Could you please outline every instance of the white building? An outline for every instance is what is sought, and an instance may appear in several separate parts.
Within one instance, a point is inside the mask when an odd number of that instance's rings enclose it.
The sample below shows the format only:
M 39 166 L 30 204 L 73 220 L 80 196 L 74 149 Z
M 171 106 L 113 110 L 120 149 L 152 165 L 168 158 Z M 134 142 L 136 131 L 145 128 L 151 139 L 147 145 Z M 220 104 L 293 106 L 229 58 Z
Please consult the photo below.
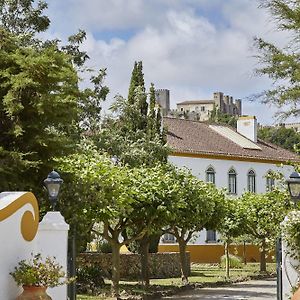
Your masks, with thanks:
M 164 124 L 168 130 L 168 143 L 172 150 L 172 154 L 169 157 L 169 161 L 180 167 L 186 167 L 190 169 L 195 176 L 204 181 L 213 182 L 218 188 L 226 188 L 229 195 L 238 196 L 246 191 L 250 191 L 258 193 L 264 193 L 273 186 L 277 182 L 267 176 L 270 171 L 277 171 L 282 173 L 287 178 L 292 172 L 294 168 L 286 164 L 289 161 L 299 161 L 299 156 L 278 146 L 257 139 L 257 121 L 255 117 L 240 117 L 238 121 L 237 131 L 231 127 L 220 125 L 212 125 L 195 121 L 171 118 L 165 117 Z M 198 244 L 216 243 L 218 239 L 215 232 L 203 230 L 194 243 Z M 168 235 L 163 238 L 163 243 L 170 243 L 175 242 L 172 236 Z

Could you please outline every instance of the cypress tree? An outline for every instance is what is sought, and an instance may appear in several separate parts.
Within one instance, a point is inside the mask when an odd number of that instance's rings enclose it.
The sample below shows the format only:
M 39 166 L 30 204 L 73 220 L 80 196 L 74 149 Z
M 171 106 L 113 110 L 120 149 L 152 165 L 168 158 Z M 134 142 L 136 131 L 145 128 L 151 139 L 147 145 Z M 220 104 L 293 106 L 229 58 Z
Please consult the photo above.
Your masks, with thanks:
M 135 92 L 136 88 L 138 85 L 138 73 L 137 62 L 135 62 L 131 77 L 129 89 L 128 94 L 128 103 L 130 104 L 134 104 Z

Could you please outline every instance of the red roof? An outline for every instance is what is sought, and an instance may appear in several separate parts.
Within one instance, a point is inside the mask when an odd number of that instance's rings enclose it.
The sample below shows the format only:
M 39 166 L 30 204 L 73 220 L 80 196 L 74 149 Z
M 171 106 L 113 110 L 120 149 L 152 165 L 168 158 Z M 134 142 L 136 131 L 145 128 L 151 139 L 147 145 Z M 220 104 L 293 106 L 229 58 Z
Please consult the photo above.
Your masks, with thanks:
M 189 156 L 196 155 L 208 157 L 217 157 L 221 159 L 242 160 L 267 162 L 278 163 L 285 163 L 289 161 L 296 162 L 300 162 L 300 157 L 296 154 L 280 147 L 260 140 L 255 144 L 260 147 L 260 150 L 256 149 L 246 149 L 209 127 L 209 124 L 203 122 L 172 118 L 168 117 L 164 117 L 164 124 L 167 128 L 167 141 L 172 150 L 175 155 Z M 232 130 L 236 131 L 233 127 Z

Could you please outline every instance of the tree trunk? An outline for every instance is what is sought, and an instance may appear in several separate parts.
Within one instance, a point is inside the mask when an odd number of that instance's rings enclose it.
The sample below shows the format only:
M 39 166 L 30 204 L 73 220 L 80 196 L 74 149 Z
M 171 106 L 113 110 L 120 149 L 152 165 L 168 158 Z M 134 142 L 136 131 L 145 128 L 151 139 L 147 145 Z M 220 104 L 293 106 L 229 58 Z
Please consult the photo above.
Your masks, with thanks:
M 246 241 L 244 241 L 243 244 L 243 251 L 244 265 L 247 265 L 247 261 L 246 250 Z
M 120 270 L 120 251 L 121 245 L 117 242 L 113 242 L 115 243 L 111 243 L 112 249 L 112 293 L 114 297 L 118 298 L 119 296 L 119 290 Z
M 181 276 L 183 284 L 188 284 L 188 268 L 187 264 L 186 249 L 186 242 L 182 239 L 177 239 L 179 244 L 180 256 L 181 268 L 181 272 L 182 276 Z
M 149 273 L 149 248 L 150 240 L 148 235 L 146 234 L 140 241 L 140 248 L 141 268 L 142 282 L 145 288 L 148 289 L 150 285 Z
M 260 255 L 260 271 L 261 273 L 265 273 L 266 271 L 266 244 L 264 239 L 262 242 L 262 249 Z
M 229 247 L 229 242 L 228 239 L 225 243 L 224 247 L 225 253 L 225 274 L 226 280 L 229 280 L 230 278 L 230 264 Z

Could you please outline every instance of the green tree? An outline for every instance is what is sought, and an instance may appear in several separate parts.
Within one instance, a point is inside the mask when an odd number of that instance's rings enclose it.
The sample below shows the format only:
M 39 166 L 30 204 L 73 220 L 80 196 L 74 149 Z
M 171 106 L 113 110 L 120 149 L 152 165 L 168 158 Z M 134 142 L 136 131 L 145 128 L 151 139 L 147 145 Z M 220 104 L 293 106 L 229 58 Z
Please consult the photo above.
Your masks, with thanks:
M 119 161 L 133 167 L 143 165 L 152 166 L 158 163 L 167 161 L 167 157 L 169 150 L 166 144 L 166 137 L 165 130 L 162 129 L 162 121 L 160 112 L 155 110 L 155 94 L 154 85 L 152 84 L 150 90 L 150 105 L 147 104 L 147 111 L 144 111 L 145 106 L 144 102 L 147 101 L 147 95 L 145 92 L 143 76 L 141 63 L 135 63 L 131 79 L 128 100 L 118 95 L 111 108 L 116 117 L 112 118 L 110 117 L 103 121 L 99 135 L 96 136 L 98 148 L 103 151 L 107 151 L 110 155 L 118 157 Z
M 168 183 L 168 178 L 167 174 L 162 167 L 158 166 L 151 168 L 144 167 L 134 168 L 130 168 L 120 165 L 114 165 L 108 157 L 100 154 L 93 146 L 89 146 L 81 153 L 73 154 L 60 160 L 59 164 L 69 180 L 66 184 L 65 189 L 69 189 L 73 191 L 74 195 L 72 201 L 64 204 L 62 209 L 64 214 L 70 216 L 71 211 L 63 211 L 71 205 L 79 207 L 78 214 L 78 218 L 72 220 L 79 223 L 83 222 L 88 225 L 88 219 L 90 225 L 85 227 L 89 228 L 95 223 L 101 224 L 98 228 L 97 234 L 101 236 L 109 242 L 112 247 L 113 268 L 112 285 L 114 294 L 118 296 L 119 290 L 120 268 L 120 247 L 143 237 L 146 232 L 148 232 L 154 221 L 165 210 L 166 192 L 166 187 Z M 135 229 L 130 231 L 126 229 Z
M 85 38 L 85 32 L 81 31 L 69 38 L 69 43 L 61 47 L 58 40 L 42 41 L 36 38 L 37 33 L 45 31 L 50 23 L 49 18 L 42 14 L 48 5 L 43 1 L 39 1 L 35 6 L 33 0 L 2 0 L 0 4 L 0 112 L 1 119 L 0 124 L 0 155 L 1 165 L 0 169 L 1 189 L 32 189 L 38 194 L 42 180 L 53 166 L 53 158 L 63 156 L 75 150 L 82 131 L 94 131 L 95 124 L 99 119 L 100 104 L 106 97 L 109 89 L 102 83 L 106 74 L 104 69 L 90 79 L 93 87 L 80 90 L 78 86 L 80 80 L 78 75 L 78 71 L 88 57 L 85 52 L 80 51 L 79 46 Z
M 44 10 L 48 7 L 47 3 L 44 1 L 38 1 L 35 8 L 34 5 L 35 0 L 0 0 L 0 27 L 16 35 L 32 38 L 35 34 L 39 32 L 43 32 L 49 27 L 50 23 L 50 19 L 45 15 L 43 15 Z
M 53 162 L 53 157 L 66 155 L 74 144 L 72 137 L 78 121 L 78 97 L 79 93 L 77 73 L 72 64 L 68 55 L 58 50 L 55 46 L 39 49 L 19 45 L 18 38 L 4 30 L 0 29 L 1 42 L 0 53 L 0 139 L 1 172 L 0 173 L 2 190 L 34 189 L 52 166 Z
M 286 149 L 292 151 L 296 152 L 300 145 L 300 134 L 298 133 L 294 130 L 290 128 L 286 128 L 283 126 L 279 126 L 281 127 L 264 127 L 259 129 L 258 133 L 258 137 L 263 140 L 266 141 L 270 142 Z
M 276 189 L 265 194 L 260 194 L 246 193 L 240 197 L 241 212 L 243 213 L 243 217 L 245 221 L 244 233 L 245 233 L 252 237 L 252 241 L 260 247 L 261 258 L 260 261 L 260 272 L 266 272 L 266 252 L 275 248 L 275 242 L 280 233 L 280 224 L 286 215 L 288 210 L 290 207 L 290 202 L 289 197 L 286 191 L 281 191 Z
M 255 44 L 259 52 L 257 57 L 261 65 L 256 71 L 258 75 L 264 75 L 269 77 L 274 83 L 273 88 L 265 91 L 260 95 L 264 103 L 271 103 L 284 110 L 278 112 L 282 117 L 295 116 L 299 116 L 300 112 L 299 106 L 300 100 L 300 78 L 299 71 L 300 67 L 299 54 L 299 33 L 300 25 L 299 16 L 300 4 L 298 0 L 261 0 L 261 7 L 267 9 L 271 14 L 274 20 L 276 20 L 278 29 L 287 32 L 290 37 L 290 41 L 283 47 L 274 44 L 259 38 L 255 38 Z
M 188 275 L 186 253 L 186 248 L 187 244 L 191 239 L 195 233 L 200 231 L 205 227 L 213 229 L 221 219 L 221 215 L 216 215 L 222 211 L 219 206 L 223 205 L 224 196 L 223 192 L 219 190 L 212 184 L 206 183 L 199 180 L 188 171 L 184 169 L 176 169 L 175 167 L 172 174 L 174 183 L 170 186 L 175 198 L 172 202 L 166 215 L 167 225 L 164 231 L 175 236 L 179 245 L 182 277 L 182 281 L 187 284 L 188 280 Z
M 219 109 L 215 107 L 214 107 L 209 116 L 209 122 L 220 124 L 230 125 L 231 126 L 235 128 L 237 128 L 237 124 L 238 116 L 234 116 L 226 113 L 221 113 Z
M 224 214 L 222 219 L 217 227 L 219 232 L 221 233 L 221 239 L 223 240 L 224 244 L 225 251 L 226 263 L 225 269 L 226 279 L 230 279 L 230 266 L 229 251 L 229 247 L 233 239 L 238 237 L 244 234 L 243 230 L 245 225 L 244 224 L 245 221 L 243 212 L 241 214 L 241 207 L 239 199 L 231 198 L 227 198 L 224 204 Z
M 144 81 L 144 78 L 142 62 L 135 62 L 131 77 L 127 101 L 129 106 L 135 106 L 136 110 L 128 110 L 128 117 L 132 120 L 127 124 L 130 125 L 132 130 L 145 130 L 147 126 L 147 121 L 148 107 L 147 98 Z

